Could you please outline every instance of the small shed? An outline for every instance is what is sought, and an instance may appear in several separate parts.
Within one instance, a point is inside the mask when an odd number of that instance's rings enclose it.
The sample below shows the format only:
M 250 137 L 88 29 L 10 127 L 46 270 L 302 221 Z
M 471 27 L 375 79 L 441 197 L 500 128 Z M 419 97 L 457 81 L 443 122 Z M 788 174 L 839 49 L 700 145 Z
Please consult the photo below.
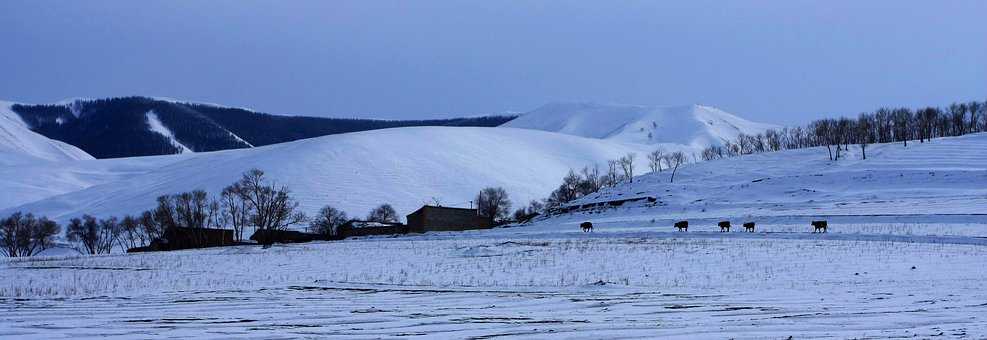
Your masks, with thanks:
M 430 231 L 460 231 L 476 229 L 486 229 L 491 228 L 493 224 L 490 219 L 479 216 L 477 209 L 457 208 L 426 205 L 407 216 L 407 227 L 410 232 L 422 233 Z

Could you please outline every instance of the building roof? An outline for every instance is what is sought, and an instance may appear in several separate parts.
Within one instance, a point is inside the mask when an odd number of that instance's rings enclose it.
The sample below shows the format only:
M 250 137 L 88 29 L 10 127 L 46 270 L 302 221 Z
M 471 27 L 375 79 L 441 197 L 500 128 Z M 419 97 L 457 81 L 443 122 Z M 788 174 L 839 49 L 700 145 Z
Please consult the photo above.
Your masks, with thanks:
M 343 224 L 349 226 L 353 228 L 361 228 L 384 227 L 389 227 L 402 226 L 402 223 L 392 222 L 383 222 L 371 221 L 355 220 L 351 220 Z
M 437 206 L 428 205 L 424 205 L 419 209 L 412 213 L 413 214 L 425 209 L 430 209 L 451 210 L 472 211 L 474 212 L 478 210 L 477 209 L 467 208 L 449 207 Z

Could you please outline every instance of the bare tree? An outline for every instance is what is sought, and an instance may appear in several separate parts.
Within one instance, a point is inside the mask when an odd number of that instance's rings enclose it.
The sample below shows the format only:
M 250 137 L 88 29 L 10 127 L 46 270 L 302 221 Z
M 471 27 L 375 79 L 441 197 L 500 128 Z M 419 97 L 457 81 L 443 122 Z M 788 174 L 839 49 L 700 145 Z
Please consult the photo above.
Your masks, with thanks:
M 662 171 L 661 162 L 664 150 L 660 147 L 648 154 L 649 166 L 652 173 L 658 172 Z
M 222 208 L 221 212 L 224 216 L 225 222 L 232 227 L 234 235 L 234 240 L 242 243 L 244 230 L 249 223 L 249 219 L 252 213 L 250 206 L 243 198 L 243 189 L 238 182 L 223 189 L 220 198 L 220 204 Z
M 608 160 L 608 171 L 606 175 L 607 181 L 611 187 L 617 184 L 621 181 L 621 177 L 619 173 L 620 164 L 620 160 Z
M 398 215 L 395 209 L 389 204 L 385 203 L 373 209 L 369 212 L 367 217 L 367 221 L 370 221 L 386 223 L 393 223 L 398 221 Z
M 540 201 L 536 200 L 531 200 L 527 206 L 523 206 L 514 211 L 513 220 L 516 222 L 526 222 L 536 215 L 541 213 L 545 206 L 545 204 Z
M 832 135 L 833 125 L 830 120 L 819 120 L 812 123 L 811 128 L 812 131 L 817 144 L 818 145 L 825 145 L 828 151 L 829 155 L 829 160 L 833 161 L 833 155 L 831 146 L 832 144 Z
M 674 178 L 678 167 L 686 161 L 687 159 L 684 153 L 680 151 L 677 151 L 670 154 L 667 159 L 667 162 L 669 162 L 669 167 L 673 169 L 672 174 L 670 178 L 670 183 L 674 183 Z
M 48 249 L 52 246 L 53 238 L 61 232 L 61 227 L 57 222 L 50 220 L 47 217 L 43 216 L 37 219 L 37 225 L 33 234 L 32 239 L 42 251 Z
M 549 199 L 556 203 L 556 206 L 567 203 L 579 197 L 581 193 L 579 189 L 582 178 L 574 171 L 570 169 L 570 170 L 564 178 L 562 184 L 552 194 Z
M 970 101 L 972 102 L 967 103 L 967 108 L 970 113 L 969 126 L 969 130 L 973 132 L 980 132 L 980 126 L 978 123 L 980 113 L 984 106 L 980 102 L 974 101 Z
M 153 223 L 159 231 L 159 237 L 167 229 L 179 227 L 177 212 L 171 195 L 163 195 L 156 198 L 157 205 L 151 212 L 151 218 L 153 219 Z
M 526 209 L 528 214 L 541 213 L 544 208 L 545 204 L 543 202 L 536 200 L 531 200 L 528 205 Z
M 636 155 L 633 153 L 629 153 L 622 157 L 618 161 L 620 166 L 623 172 L 625 178 L 627 178 L 629 182 L 633 183 L 634 167 L 634 161 Z
M 525 207 L 520 207 L 515 210 L 513 214 L 512 220 L 517 223 L 519 223 L 523 221 L 529 216 L 527 211 Z
M 148 242 L 161 237 L 164 231 L 164 227 L 155 217 L 155 210 L 150 210 L 142 213 L 139 218 L 139 223 L 143 231 L 144 236 Z
M 116 218 L 111 217 L 106 219 L 98 220 L 94 217 L 89 215 L 83 215 L 82 219 L 77 218 L 73 218 L 68 225 L 67 237 L 69 241 L 77 243 L 76 248 L 80 253 L 87 254 L 109 254 L 119 235 L 119 230 Z
M 0 220 L 0 253 L 9 257 L 32 256 L 46 249 L 50 246 L 52 239 L 60 230 L 58 224 L 44 217 L 38 218 L 29 213 L 25 215 L 20 212 L 15 212 L 8 217 Z
M 207 235 L 203 229 L 217 227 L 222 220 L 218 202 L 209 200 L 208 194 L 203 189 L 171 195 L 162 195 L 157 198 L 158 205 L 150 214 L 152 221 L 147 221 L 154 224 L 156 228 L 160 228 L 161 233 L 170 228 L 185 228 L 192 229 L 189 234 L 194 246 L 205 245 Z
M 587 166 L 583 167 L 581 174 L 582 177 L 577 186 L 577 190 L 581 196 L 583 196 L 597 191 L 603 186 L 603 181 L 600 175 L 598 166 L 595 165 L 591 168 Z
M 725 148 L 720 146 L 712 145 L 702 150 L 701 155 L 701 159 L 705 161 L 709 161 L 713 160 L 725 158 L 725 151 L 724 153 Z
M 291 199 L 289 190 L 284 186 L 277 187 L 275 183 L 269 183 L 264 176 L 264 172 L 258 169 L 253 169 L 246 172 L 237 183 L 242 189 L 240 194 L 242 199 L 247 202 L 252 212 L 250 220 L 255 229 L 265 231 L 265 235 L 273 231 L 281 231 L 292 225 L 304 222 L 306 218 L 303 213 L 297 210 L 298 203 Z
M 25 225 L 24 217 L 21 212 L 17 212 L 8 217 L 3 219 L 0 223 L 0 249 L 6 257 L 30 256 L 32 254 L 24 254 L 29 252 L 30 238 L 30 231 Z
M 912 120 L 912 116 L 910 110 L 902 108 L 893 110 L 895 133 L 895 139 L 902 141 L 904 146 L 907 147 L 907 142 L 909 138 L 910 129 L 909 127 Z
M 171 196 L 175 208 L 176 224 L 182 227 L 194 229 L 200 229 L 207 228 L 210 215 L 208 196 L 206 192 L 202 190 L 181 193 Z
M 479 215 L 489 219 L 492 223 L 497 223 L 506 219 L 508 215 L 511 206 L 511 202 L 508 197 L 507 191 L 500 187 L 488 187 L 480 191 L 476 198 L 477 206 Z
M 309 230 L 314 233 L 322 234 L 328 237 L 334 237 L 338 235 L 339 227 L 346 223 L 349 220 L 346 213 L 328 205 L 319 210 L 317 215 L 313 217 L 310 223 Z
M 872 141 L 872 137 L 871 133 L 873 125 L 872 121 L 870 116 L 866 114 L 861 114 L 858 118 L 855 131 L 856 135 L 857 141 L 860 146 L 862 154 L 862 158 L 866 161 L 866 148 Z
M 148 240 L 145 233 L 146 229 L 141 224 L 141 219 L 130 215 L 126 215 L 119 221 L 120 235 L 117 240 L 118 245 L 123 252 L 127 251 L 129 249 L 147 245 Z

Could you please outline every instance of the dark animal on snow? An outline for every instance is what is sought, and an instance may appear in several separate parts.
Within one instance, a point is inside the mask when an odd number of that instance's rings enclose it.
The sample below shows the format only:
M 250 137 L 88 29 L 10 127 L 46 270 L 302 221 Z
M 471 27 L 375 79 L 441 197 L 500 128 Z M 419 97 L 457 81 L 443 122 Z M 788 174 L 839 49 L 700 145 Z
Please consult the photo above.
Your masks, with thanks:
M 719 229 L 720 227 L 720 232 L 729 232 L 731 227 L 731 225 L 729 221 L 722 221 L 718 223 Z
M 678 231 L 687 231 L 688 227 L 688 221 L 679 221 L 674 224 L 674 227 L 677 228 Z
M 590 222 L 584 222 L 580 224 L 581 230 L 584 232 L 592 232 L 593 228 L 593 224 Z
M 743 224 L 743 228 L 744 227 L 746 232 L 754 232 L 755 227 L 755 223 L 753 222 L 747 222 Z
M 827 221 L 823 220 L 819 221 L 812 221 L 811 224 L 813 227 L 813 233 L 820 232 L 824 233 L 827 232 Z

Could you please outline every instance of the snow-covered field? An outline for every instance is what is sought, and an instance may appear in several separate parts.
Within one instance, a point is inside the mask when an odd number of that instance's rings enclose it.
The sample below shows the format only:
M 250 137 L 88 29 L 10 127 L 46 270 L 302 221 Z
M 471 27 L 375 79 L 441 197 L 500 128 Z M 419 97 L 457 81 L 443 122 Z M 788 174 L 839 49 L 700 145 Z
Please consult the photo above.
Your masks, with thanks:
M 220 338 L 235 337 L 270 338 L 315 337 L 350 338 L 489 338 L 505 336 L 587 338 L 804 338 L 987 337 L 987 291 L 982 290 L 983 264 L 987 259 L 987 238 L 967 238 L 964 245 L 947 238 L 921 237 L 891 241 L 873 237 L 793 234 L 783 237 L 769 233 L 723 235 L 717 232 L 668 233 L 651 231 L 582 233 L 568 228 L 551 233 L 510 229 L 279 246 L 268 249 L 245 247 L 144 254 L 4 260 L 0 269 L 5 281 L 0 287 L 0 336 L 20 339 L 174 337 Z

